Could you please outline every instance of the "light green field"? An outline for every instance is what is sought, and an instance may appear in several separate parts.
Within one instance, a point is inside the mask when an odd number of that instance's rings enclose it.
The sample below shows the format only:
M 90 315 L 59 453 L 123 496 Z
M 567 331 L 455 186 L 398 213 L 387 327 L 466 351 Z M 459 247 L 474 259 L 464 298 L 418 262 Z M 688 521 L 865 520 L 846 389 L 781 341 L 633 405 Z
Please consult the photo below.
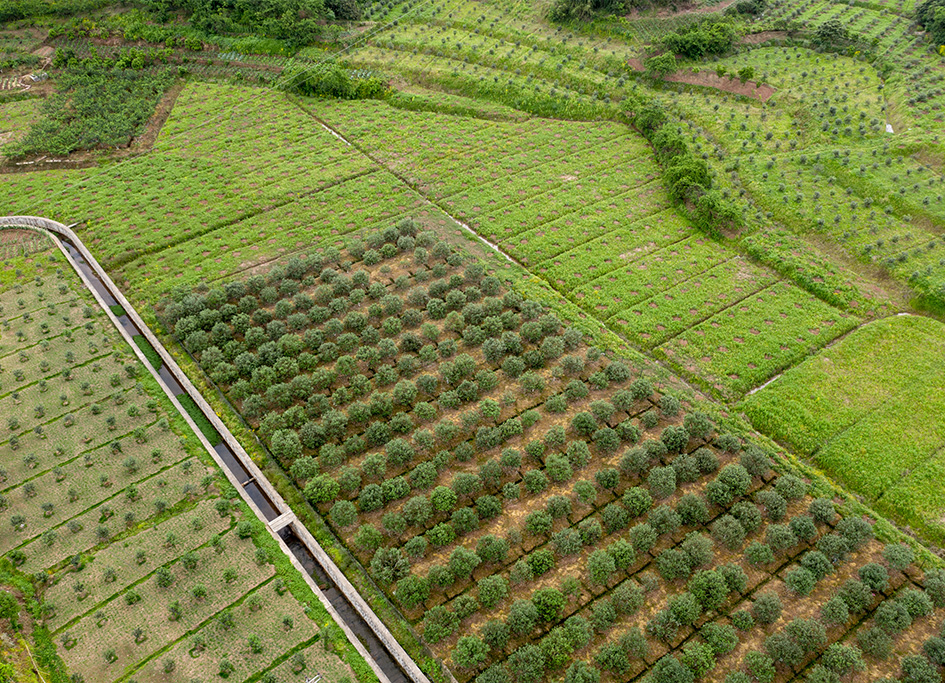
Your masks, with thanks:
M 896 316 L 871 323 L 855 331 L 830 348 L 785 373 L 781 378 L 744 400 L 740 405 L 755 427 L 817 463 L 837 479 L 910 522 L 937 522 L 945 508 L 945 486 L 941 478 L 945 441 L 945 328 L 939 321 L 915 316 Z

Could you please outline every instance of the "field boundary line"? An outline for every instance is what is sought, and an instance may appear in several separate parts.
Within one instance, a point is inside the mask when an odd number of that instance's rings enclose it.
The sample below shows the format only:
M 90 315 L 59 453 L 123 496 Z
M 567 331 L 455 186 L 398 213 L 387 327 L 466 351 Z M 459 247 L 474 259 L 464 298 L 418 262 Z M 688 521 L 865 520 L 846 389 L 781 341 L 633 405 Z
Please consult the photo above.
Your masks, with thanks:
M 650 352 L 664 345 L 698 325 L 703 323 L 712 318 L 725 312 L 748 298 L 765 291 L 776 285 L 785 281 L 778 273 L 772 273 L 777 277 L 774 281 L 747 294 L 732 301 L 724 307 L 697 320 L 679 332 L 671 335 L 658 344 L 648 348 Z M 700 273 L 696 277 L 703 275 L 714 269 L 740 258 L 744 262 L 753 265 L 750 261 L 741 254 L 735 253 L 732 257 Z M 635 305 L 639 305 L 654 298 L 655 295 L 642 300 Z M 680 281 L 680 283 L 689 282 L 696 278 L 690 278 Z M 664 293 L 669 290 L 663 290 Z M 765 270 L 769 270 L 765 266 Z
M 394 660 L 417 683 L 431 683 L 348 580 L 293 512 L 158 339 L 71 228 L 55 221 L 31 216 L 0 216 L 0 226 L 28 227 L 56 235 L 55 241 L 144 367 L 150 372 L 201 443 L 248 506 L 258 517 L 334 620 L 345 633 L 348 639 L 382 683 L 391 683 L 388 677 L 288 548 L 282 538 L 269 527 L 266 517 L 200 430 L 198 426 L 123 327 L 59 238 L 67 239 L 85 260 L 104 286 L 124 309 L 129 319 L 154 348 L 168 370 L 217 430 L 238 461 L 269 498 L 279 514 L 290 512 L 294 518 L 293 529 L 305 531 L 299 537 L 344 594 L 346 598 L 383 644 Z
M 652 251 L 643 253 L 637 258 L 625 261 L 615 268 L 602 272 L 594 278 L 569 289 L 568 292 L 576 292 L 579 288 L 588 287 L 592 287 L 594 283 L 603 278 L 607 278 L 612 277 L 615 272 L 624 268 L 640 262 L 648 258 L 651 258 L 663 251 L 690 239 L 702 235 L 696 231 L 679 239 L 657 248 Z M 688 281 L 698 276 L 719 265 L 721 265 L 740 255 L 736 252 L 707 269 L 688 277 L 675 281 L 668 289 Z M 580 303 L 584 299 L 572 299 L 575 304 L 593 315 L 591 311 Z M 556 289 L 565 285 L 552 284 L 549 280 L 549 284 Z M 656 294 L 643 298 L 641 301 L 646 301 Z M 616 313 L 606 318 L 608 320 L 618 313 Z M 560 292 L 570 299 L 567 293 Z M 668 291 L 665 289 L 657 293 Z M 563 252 L 566 254 L 571 252 Z

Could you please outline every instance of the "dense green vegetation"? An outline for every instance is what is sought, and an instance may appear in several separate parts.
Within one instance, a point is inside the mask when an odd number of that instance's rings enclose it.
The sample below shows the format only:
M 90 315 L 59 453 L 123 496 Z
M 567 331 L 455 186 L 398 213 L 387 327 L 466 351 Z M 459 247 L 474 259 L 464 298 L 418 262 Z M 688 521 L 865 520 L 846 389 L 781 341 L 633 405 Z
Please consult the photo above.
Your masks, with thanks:
M 429 232 L 409 220 L 346 242 L 345 248 L 300 254 L 276 264 L 266 274 L 176 292 L 160 306 L 162 319 L 243 414 L 302 493 L 462 681 L 614 676 L 673 668 L 688 676 L 719 672 L 787 671 L 812 659 L 829 671 L 838 654 L 882 665 L 900 645 L 896 635 L 944 601 L 932 569 L 918 589 L 906 583 L 912 550 L 902 544 L 876 544 L 871 525 L 860 516 L 838 517 L 833 501 L 811 493 L 811 484 L 792 474 L 774 475 L 768 454 L 733 434 L 719 433 L 706 414 L 688 410 L 671 394 L 659 394 L 635 363 L 609 359 L 540 305 L 523 297 Z M 847 630 L 860 619 L 873 631 Z M 887 603 L 872 596 L 877 589 L 891 593 Z M 802 610 L 812 616 L 792 619 L 789 612 Z
M 935 555 L 945 538 L 941 322 L 945 304 L 942 9 L 940 0 L 837 3 L 825 0 L 672 3 L 469 0 L 211 2 L 163 0 L 123 5 L 76 0 L 43 5 L 1 4 L 0 61 L 15 74 L 0 80 L 0 136 L 9 157 L 0 193 L 4 213 L 36 213 L 78 225 L 76 230 L 170 347 L 233 431 L 432 680 L 446 680 L 440 661 L 463 683 L 601 682 L 748 683 L 942 680 L 942 578 Z M 6 551 L 41 597 L 69 592 L 74 570 L 57 550 L 69 534 L 57 529 Z M 227 667 L 164 625 L 176 666 L 111 677 L 191 680 L 191 656 L 211 680 L 235 665 L 242 680 L 266 679 L 226 656 Z M 257 588 L 235 584 L 240 606 L 281 577 L 295 605 L 313 598 L 285 573 L 266 533 L 242 527 L 255 546 L 273 553 Z M 117 671 L 104 652 L 82 660 L 55 614 L 44 620 L 68 672 Z M 17 446 L 50 431 L 31 400 L 11 411 Z M 331 627 L 303 634 L 295 618 L 290 648 L 309 653 L 343 646 Z M 230 494 L 215 484 L 167 507 L 169 523 Z M 93 624 L 87 609 L 74 625 L 122 643 L 117 610 Z M 49 538 L 53 588 L 28 577 Z M 27 263 L 0 271 L 0 282 L 21 286 L 35 275 Z M 242 520 L 233 510 L 219 533 L 230 553 Z M 12 349 L 0 385 L 29 372 Z M 268 666 L 277 681 L 297 676 L 289 656 Z M 18 78 L 41 65 L 50 77 L 26 88 Z M 123 542 L 157 549 L 153 538 L 129 531 Z M 211 442 L 220 438 L 192 405 L 187 407 Z M 0 244 L 2 255 L 30 253 L 29 244 Z M 118 543 L 87 551 L 103 560 Z M 184 556 L 164 546 L 173 568 Z M 370 678 L 354 659 L 351 674 Z
M 150 118 L 158 101 L 173 81 L 169 72 L 162 70 L 153 73 L 121 68 L 116 64 L 92 59 L 80 64 L 73 64 L 59 82 L 56 94 L 46 99 L 41 108 L 41 117 L 25 137 L 5 150 L 6 156 L 21 157 L 45 152 L 58 155 L 65 155 L 75 151 L 128 146 Z

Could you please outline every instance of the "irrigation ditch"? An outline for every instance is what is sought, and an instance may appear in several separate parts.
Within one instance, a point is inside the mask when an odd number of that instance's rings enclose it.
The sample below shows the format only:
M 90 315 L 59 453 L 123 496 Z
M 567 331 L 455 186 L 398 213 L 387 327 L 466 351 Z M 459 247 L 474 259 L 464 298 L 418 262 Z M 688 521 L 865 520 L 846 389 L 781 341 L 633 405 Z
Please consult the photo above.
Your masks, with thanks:
M 0 227 L 28 228 L 47 234 L 60 249 L 138 358 L 155 379 L 205 448 L 250 508 L 265 525 L 294 566 L 300 571 L 313 591 L 382 683 L 431 683 L 424 674 L 279 494 L 149 328 L 69 226 L 48 219 L 30 216 L 0 216 Z M 180 397 L 191 399 L 221 437 L 219 443 L 212 444 L 180 402 Z M 133 339 L 140 335 L 154 348 L 161 360 L 160 368 L 155 368 Z M 117 316 L 112 307 L 120 307 L 124 312 Z

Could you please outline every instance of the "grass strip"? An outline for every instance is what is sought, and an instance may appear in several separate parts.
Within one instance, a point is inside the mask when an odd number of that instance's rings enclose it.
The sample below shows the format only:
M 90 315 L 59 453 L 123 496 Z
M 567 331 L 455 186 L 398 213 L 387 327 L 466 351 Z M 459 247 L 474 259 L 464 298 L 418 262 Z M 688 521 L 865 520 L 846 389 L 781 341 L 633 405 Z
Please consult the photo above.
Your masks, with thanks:
M 178 401 L 194 421 L 200 430 L 210 443 L 215 446 L 222 442 L 222 438 L 209 420 L 203 413 L 191 397 L 187 393 L 177 396 Z

